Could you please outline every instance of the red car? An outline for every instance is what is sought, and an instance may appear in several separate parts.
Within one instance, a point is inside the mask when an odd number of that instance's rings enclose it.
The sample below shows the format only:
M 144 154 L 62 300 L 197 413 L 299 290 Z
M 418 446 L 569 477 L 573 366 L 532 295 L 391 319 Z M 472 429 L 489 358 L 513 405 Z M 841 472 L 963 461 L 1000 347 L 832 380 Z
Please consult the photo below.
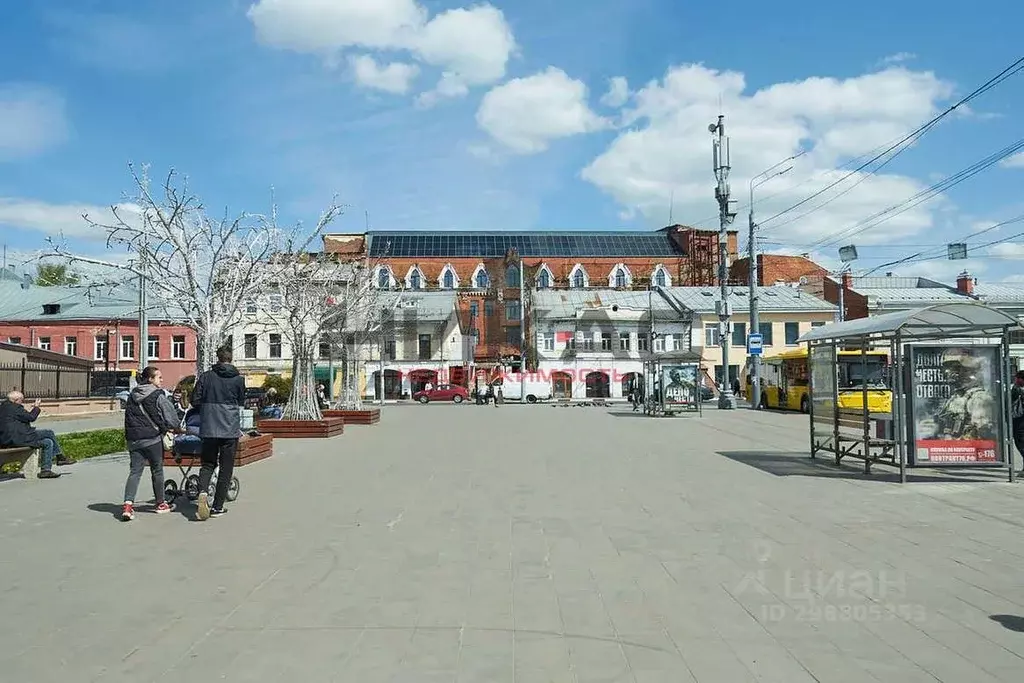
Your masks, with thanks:
M 428 391 L 425 390 L 414 393 L 412 398 L 422 404 L 426 404 L 432 401 L 452 401 L 455 403 L 461 403 L 468 399 L 468 393 L 465 388 L 457 385 L 443 384 L 435 387 Z

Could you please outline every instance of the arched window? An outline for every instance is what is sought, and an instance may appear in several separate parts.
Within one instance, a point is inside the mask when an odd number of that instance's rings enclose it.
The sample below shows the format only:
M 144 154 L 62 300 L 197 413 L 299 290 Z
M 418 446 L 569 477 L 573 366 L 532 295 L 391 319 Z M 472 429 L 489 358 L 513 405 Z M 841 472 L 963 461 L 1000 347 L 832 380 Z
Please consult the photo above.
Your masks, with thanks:
M 586 285 L 586 279 L 585 274 L 582 268 L 577 268 L 574 274 L 572 282 L 572 286 L 575 288 L 584 288 Z
M 627 285 L 627 277 L 626 272 L 621 268 L 617 268 L 615 275 L 615 288 L 625 288 Z
M 410 288 L 414 290 L 420 290 L 422 285 L 421 280 L 421 272 L 417 269 L 413 269 L 409 276 Z
M 443 276 L 443 289 L 454 289 L 454 276 L 451 269 L 446 269 Z
M 385 267 L 381 267 L 378 271 L 378 284 L 379 288 L 385 289 L 390 287 L 390 271 Z
M 484 269 L 480 268 L 477 272 L 476 277 L 476 287 L 480 289 L 484 289 L 488 287 L 489 281 L 487 273 Z
M 537 285 L 538 289 L 546 289 L 551 286 L 550 279 L 550 274 L 546 268 L 542 268 L 539 273 L 537 279 Z
M 658 267 L 655 274 L 654 281 L 655 285 L 659 287 L 667 287 L 667 280 L 665 271 L 662 267 Z
M 520 286 L 519 273 L 519 269 L 515 264 L 511 264 L 506 268 L 505 279 L 505 286 L 511 288 Z

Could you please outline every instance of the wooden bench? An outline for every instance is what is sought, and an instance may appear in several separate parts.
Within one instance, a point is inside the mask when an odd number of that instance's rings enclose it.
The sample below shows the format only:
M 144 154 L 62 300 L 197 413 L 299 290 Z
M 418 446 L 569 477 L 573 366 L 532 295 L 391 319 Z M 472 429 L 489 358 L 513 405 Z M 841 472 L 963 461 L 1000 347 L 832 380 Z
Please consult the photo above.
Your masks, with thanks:
M 379 408 L 360 409 L 359 410 L 349 409 L 330 409 L 322 411 L 323 418 L 342 418 L 345 425 L 369 425 L 379 423 L 381 416 L 381 412 Z
M 235 467 L 240 467 L 271 457 L 273 453 L 273 434 L 262 434 L 255 437 L 243 437 L 239 442 L 235 458 Z M 192 465 L 199 465 L 200 457 L 197 453 L 196 455 L 183 455 L 181 464 L 185 466 Z M 163 462 L 165 466 L 173 466 L 177 465 L 174 459 L 174 455 L 169 451 L 163 451 Z
M 328 417 L 317 421 L 311 420 L 262 420 L 257 423 L 257 430 L 266 434 L 271 434 L 279 438 L 329 438 L 343 434 L 345 419 L 340 417 Z
M 26 446 L 22 447 L 12 447 L 0 448 L 0 471 L 11 474 L 21 472 L 26 479 L 33 474 L 38 473 L 39 467 L 40 449 Z M 17 471 L 12 468 L 8 469 L 8 465 L 18 464 Z

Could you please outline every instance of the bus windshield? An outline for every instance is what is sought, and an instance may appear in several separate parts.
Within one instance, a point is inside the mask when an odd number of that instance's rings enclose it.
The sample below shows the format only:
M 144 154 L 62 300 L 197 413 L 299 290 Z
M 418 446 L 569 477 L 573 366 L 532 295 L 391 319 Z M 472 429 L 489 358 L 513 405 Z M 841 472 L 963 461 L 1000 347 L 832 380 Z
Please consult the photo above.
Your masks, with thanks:
M 885 365 L 885 357 L 870 357 L 866 358 L 866 364 L 860 357 L 839 359 L 839 381 L 842 388 L 862 388 L 866 382 L 868 388 L 882 389 L 887 387 Z

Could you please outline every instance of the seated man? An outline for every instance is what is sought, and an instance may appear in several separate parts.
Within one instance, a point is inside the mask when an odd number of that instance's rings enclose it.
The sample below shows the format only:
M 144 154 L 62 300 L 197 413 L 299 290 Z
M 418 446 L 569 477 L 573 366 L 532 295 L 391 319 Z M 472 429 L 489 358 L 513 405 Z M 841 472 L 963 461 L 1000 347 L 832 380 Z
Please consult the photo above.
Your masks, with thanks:
M 51 470 L 56 455 L 58 465 L 68 465 L 74 462 L 65 457 L 53 431 L 45 429 L 36 429 L 30 424 L 38 418 L 40 411 L 40 401 L 36 399 L 31 410 L 26 410 L 23 405 L 24 397 L 20 391 L 14 390 L 7 394 L 7 401 L 0 405 L 0 447 L 29 447 L 42 449 L 41 471 L 37 474 L 40 479 L 55 479 L 62 475 Z

